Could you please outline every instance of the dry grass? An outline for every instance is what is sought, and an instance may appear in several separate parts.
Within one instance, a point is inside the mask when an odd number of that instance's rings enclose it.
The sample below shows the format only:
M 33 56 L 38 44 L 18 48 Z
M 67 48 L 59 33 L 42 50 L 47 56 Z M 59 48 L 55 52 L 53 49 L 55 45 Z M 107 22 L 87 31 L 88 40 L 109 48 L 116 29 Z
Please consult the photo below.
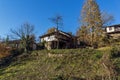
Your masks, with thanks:
M 107 51 L 112 49 L 112 47 L 111 46 L 108 46 L 106 47 L 99 48 L 96 50 L 105 51 L 107 50 Z
M 91 80 L 102 80 L 101 78 L 103 77 L 107 79 L 103 79 L 105 80 L 110 80 L 108 75 L 106 73 L 112 71 L 108 69 L 106 71 L 106 67 L 109 68 L 116 66 L 118 66 L 119 70 L 118 68 L 117 71 L 120 71 L 120 67 L 119 69 L 120 63 L 120 58 L 108 59 L 109 56 L 106 57 L 105 53 L 107 53 L 107 55 L 110 55 L 106 51 L 89 49 L 64 49 L 62 50 L 56 50 L 46 51 L 48 50 L 33 51 L 28 57 L 20 58 L 11 63 L 9 67 L 3 68 L 0 69 L 0 80 L 80 80 L 84 79 Z M 118 76 L 120 76 L 120 73 L 118 73 Z M 110 76 L 115 77 L 112 75 L 110 75 Z M 113 80 L 117 80 L 115 79 L 110 79 Z M 114 62 L 115 64 L 112 63 Z M 118 79 L 119 80 L 120 80 L 120 78 Z M 103 64 L 105 65 L 102 65 Z

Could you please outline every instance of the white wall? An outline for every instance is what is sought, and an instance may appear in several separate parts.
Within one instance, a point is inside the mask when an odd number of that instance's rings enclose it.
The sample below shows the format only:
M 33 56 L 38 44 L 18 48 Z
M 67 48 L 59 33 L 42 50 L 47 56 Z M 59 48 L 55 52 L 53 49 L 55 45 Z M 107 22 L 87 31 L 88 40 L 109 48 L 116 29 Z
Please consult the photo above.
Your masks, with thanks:
M 46 36 L 48 37 L 41 38 L 41 42 L 46 41 L 46 42 L 51 41 L 56 41 L 57 39 L 56 40 L 55 35 L 50 35 L 52 36 Z
M 115 27 L 107 27 L 106 30 L 109 34 L 109 32 L 114 32 L 115 31 Z

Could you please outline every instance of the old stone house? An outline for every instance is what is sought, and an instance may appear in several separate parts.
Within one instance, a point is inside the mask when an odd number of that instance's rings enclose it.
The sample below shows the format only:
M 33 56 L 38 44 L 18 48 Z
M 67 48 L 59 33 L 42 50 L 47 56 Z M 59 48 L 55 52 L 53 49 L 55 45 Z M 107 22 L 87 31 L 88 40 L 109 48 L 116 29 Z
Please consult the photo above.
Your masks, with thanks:
M 49 49 L 47 50 L 51 49 L 55 49 L 59 48 L 60 49 L 71 48 L 75 48 L 76 46 L 76 39 L 77 41 L 76 37 L 69 33 L 64 32 L 59 30 L 55 30 L 55 31 L 44 35 L 40 36 L 41 43 L 46 43 L 44 44 L 45 48 Z

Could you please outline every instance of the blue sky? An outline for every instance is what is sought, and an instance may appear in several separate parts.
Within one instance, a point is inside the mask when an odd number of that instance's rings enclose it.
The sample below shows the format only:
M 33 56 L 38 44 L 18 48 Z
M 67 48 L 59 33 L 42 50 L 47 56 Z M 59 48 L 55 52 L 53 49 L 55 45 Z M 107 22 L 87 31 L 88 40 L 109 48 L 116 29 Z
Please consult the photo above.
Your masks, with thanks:
M 80 15 L 80 11 L 81 11 L 84 0 L 0 0 L 0 36 L 4 37 L 11 34 L 10 31 L 11 28 L 16 29 L 20 27 L 22 23 L 29 22 L 31 25 L 32 23 L 35 27 L 35 32 L 37 36 L 44 34 L 47 30 L 49 28 L 53 26 L 55 25 L 47 18 L 50 18 L 57 14 L 59 14 L 63 16 L 64 24 L 65 25 L 61 28 L 60 29 L 67 32 L 73 32 L 75 34 L 77 29 L 79 26 L 78 19 Z M 115 19 L 114 23 L 112 24 L 120 24 L 120 5 L 119 7 L 120 0 L 97 0 L 98 3 L 101 10 L 101 11 L 105 11 L 113 15 Z

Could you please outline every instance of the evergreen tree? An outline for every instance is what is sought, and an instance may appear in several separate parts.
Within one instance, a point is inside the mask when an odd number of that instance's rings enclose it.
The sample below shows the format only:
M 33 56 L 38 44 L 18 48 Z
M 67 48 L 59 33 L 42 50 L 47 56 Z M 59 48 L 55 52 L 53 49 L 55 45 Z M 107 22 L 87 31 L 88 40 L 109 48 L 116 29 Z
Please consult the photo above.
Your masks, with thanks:
M 9 43 L 9 37 L 8 34 L 5 40 L 5 44 L 8 45 Z

